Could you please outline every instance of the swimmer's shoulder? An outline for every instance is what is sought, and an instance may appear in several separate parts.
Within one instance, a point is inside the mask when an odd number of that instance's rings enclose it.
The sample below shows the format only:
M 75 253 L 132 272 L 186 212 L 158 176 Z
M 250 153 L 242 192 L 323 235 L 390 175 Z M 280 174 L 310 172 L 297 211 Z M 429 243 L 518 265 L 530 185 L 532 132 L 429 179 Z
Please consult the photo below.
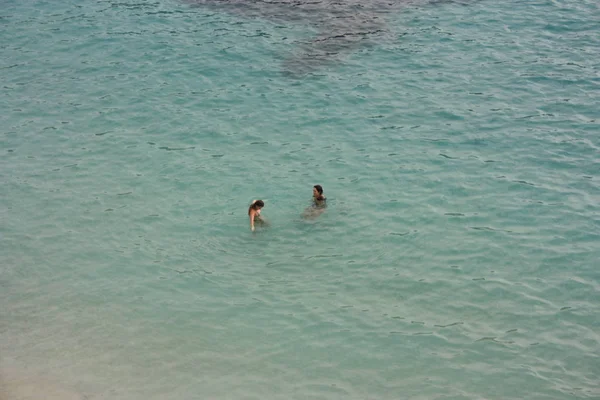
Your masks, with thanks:
M 323 196 L 319 196 L 317 199 L 316 197 L 313 203 L 313 206 L 317 208 L 321 208 L 326 207 L 327 203 L 326 202 L 326 198 Z

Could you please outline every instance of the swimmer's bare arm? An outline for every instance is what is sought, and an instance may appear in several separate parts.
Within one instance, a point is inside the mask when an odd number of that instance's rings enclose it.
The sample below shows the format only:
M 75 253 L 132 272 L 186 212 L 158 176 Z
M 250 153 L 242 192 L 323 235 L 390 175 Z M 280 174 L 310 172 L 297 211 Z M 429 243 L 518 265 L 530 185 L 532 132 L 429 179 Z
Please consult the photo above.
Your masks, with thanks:
M 251 231 L 255 231 L 254 222 L 255 216 L 255 212 L 253 211 L 251 211 L 250 216 L 250 223 Z

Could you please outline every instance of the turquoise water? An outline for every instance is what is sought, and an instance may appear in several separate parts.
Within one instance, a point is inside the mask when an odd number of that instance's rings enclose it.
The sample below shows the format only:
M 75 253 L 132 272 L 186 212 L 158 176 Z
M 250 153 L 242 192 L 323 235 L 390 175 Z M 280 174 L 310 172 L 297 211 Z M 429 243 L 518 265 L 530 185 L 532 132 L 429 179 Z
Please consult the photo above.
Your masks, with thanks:
M 175 399 L 563 399 L 600 397 L 600 122 L 600 10 L 594 1 L 419 2 L 381 12 L 382 29 L 322 57 L 310 58 L 322 30 L 313 21 L 264 18 L 171 0 L 151 2 L 116 1 L 20 2 L 2 1 L 0 40 L 0 152 L 0 247 L 0 398 Z M 322 184 L 329 202 L 326 212 L 313 220 L 300 218 L 316 184 Z M 251 234 L 246 213 L 249 202 L 261 197 L 270 226 Z

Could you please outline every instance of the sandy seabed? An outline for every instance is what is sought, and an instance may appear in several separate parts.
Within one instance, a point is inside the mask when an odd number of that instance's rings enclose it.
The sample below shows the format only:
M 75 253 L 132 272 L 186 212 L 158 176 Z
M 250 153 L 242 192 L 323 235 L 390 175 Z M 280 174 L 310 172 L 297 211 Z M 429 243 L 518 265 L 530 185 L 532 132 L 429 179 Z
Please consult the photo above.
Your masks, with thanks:
M 11 369 L 0 369 L 0 400 L 36 400 L 40 399 L 49 400 L 83 400 L 88 398 L 74 389 L 55 381 L 49 376 L 42 376 L 24 371 L 19 371 Z

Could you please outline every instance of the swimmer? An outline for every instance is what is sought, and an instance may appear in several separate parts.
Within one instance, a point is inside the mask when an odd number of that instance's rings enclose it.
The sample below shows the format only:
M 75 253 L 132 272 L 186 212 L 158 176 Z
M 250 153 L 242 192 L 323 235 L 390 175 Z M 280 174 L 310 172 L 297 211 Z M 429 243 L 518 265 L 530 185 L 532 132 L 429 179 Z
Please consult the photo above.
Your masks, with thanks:
M 323 189 L 321 185 L 315 185 L 313 188 L 313 195 L 312 202 L 311 206 L 307 207 L 302 214 L 303 219 L 314 219 L 321 215 L 325 211 L 326 205 L 326 199 L 323 194 Z
M 314 185 L 313 190 L 313 204 L 315 207 L 322 208 L 326 206 L 326 199 L 323 194 L 323 189 L 321 185 Z
M 252 231 L 255 231 L 255 221 L 258 223 L 262 223 L 263 221 L 261 217 L 261 210 L 264 206 L 264 202 L 261 200 L 254 200 L 250 206 L 249 205 L 248 213 L 250 221 L 250 226 Z

